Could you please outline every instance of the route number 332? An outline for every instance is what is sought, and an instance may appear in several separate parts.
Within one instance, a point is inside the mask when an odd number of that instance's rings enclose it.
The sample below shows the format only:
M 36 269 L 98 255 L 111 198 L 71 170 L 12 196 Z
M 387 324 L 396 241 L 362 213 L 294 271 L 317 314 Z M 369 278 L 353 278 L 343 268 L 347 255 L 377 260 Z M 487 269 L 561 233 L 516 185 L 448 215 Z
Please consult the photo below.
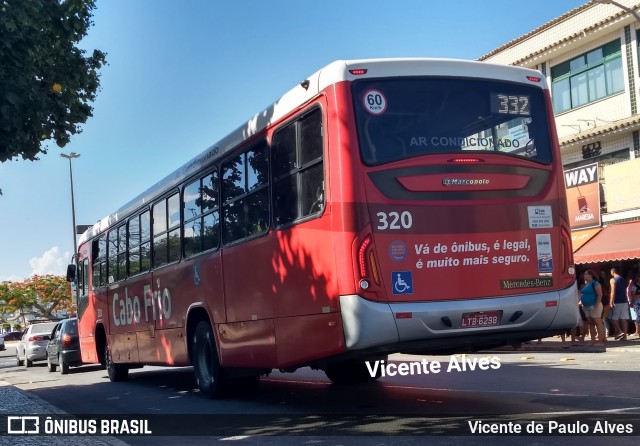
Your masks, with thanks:
M 388 213 L 384 212 L 379 212 L 376 214 L 378 218 L 377 230 L 390 230 L 411 229 L 413 221 L 411 213 L 407 211 L 404 211 L 400 213 L 393 211 Z

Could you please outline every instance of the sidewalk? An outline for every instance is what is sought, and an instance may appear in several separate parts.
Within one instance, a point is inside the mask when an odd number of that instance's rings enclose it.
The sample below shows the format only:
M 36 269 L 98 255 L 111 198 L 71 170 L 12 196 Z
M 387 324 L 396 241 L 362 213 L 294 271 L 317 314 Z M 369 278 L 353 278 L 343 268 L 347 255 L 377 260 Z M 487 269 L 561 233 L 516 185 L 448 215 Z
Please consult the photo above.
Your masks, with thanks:
M 494 349 L 492 350 L 497 351 L 557 352 L 596 353 L 605 353 L 608 351 L 626 351 L 640 353 L 640 340 L 635 334 L 628 337 L 628 341 L 618 341 L 613 338 L 608 338 L 603 347 L 590 346 L 590 341 L 572 343 L 568 335 L 564 344 L 559 336 L 547 338 L 543 338 L 541 342 L 534 340 L 529 343 L 522 344 L 518 349 L 507 346 Z
M 38 397 L 22 390 L 4 381 L 0 381 L 0 438 L 9 439 L 11 446 L 86 446 L 127 446 L 126 443 L 114 437 L 102 436 L 87 436 L 39 435 L 7 435 L 7 416 L 35 415 L 47 415 L 54 414 L 63 415 L 67 414 Z

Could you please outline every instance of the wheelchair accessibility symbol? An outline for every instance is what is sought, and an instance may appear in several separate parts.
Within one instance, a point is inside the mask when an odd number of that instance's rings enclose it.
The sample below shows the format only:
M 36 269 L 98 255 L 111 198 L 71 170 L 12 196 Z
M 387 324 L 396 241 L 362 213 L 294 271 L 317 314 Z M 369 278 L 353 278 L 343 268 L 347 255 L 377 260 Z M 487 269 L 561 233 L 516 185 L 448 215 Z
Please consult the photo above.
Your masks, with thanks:
M 413 292 L 412 275 L 411 271 L 397 271 L 392 273 L 393 293 L 394 295 L 405 294 L 412 294 Z

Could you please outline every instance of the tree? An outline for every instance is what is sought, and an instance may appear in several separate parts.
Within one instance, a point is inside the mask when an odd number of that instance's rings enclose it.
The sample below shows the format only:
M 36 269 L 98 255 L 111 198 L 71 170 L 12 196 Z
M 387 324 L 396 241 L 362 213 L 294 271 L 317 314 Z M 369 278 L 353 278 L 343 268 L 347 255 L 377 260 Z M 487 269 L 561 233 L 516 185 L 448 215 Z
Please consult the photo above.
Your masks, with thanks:
M 59 147 L 63 147 L 69 142 L 72 135 L 81 132 L 80 126 L 92 115 L 92 103 L 100 86 L 98 70 L 106 63 L 106 54 L 96 49 L 89 57 L 85 51 L 76 46 L 88 32 L 95 4 L 95 0 L 0 0 L 0 163 L 20 157 L 26 160 L 37 160 L 40 153 L 48 153 L 43 144 L 46 140 L 54 140 Z
M 23 282 L 4 282 L 0 284 L 0 299 L 4 304 L 4 311 L 13 313 L 20 312 L 21 316 L 32 314 L 37 318 L 54 318 L 54 312 L 61 310 L 69 312 L 75 311 L 70 285 L 63 276 L 47 275 L 41 276 L 35 275 Z

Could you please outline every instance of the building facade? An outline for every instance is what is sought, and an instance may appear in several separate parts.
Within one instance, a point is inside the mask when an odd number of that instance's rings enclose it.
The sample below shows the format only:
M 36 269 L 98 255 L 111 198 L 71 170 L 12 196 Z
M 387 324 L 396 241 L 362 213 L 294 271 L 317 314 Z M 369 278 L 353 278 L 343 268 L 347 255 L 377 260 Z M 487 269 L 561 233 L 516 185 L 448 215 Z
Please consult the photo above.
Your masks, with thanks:
M 521 66 L 541 71 L 551 87 L 552 101 L 565 173 L 566 182 L 581 175 L 586 179 L 592 174 L 597 175 L 591 185 L 570 193 L 571 184 L 567 184 L 568 204 L 572 222 L 575 261 L 582 268 L 596 268 L 607 274 L 611 266 L 619 267 L 626 276 L 638 274 L 640 268 L 640 0 L 616 0 L 617 6 L 605 0 L 594 0 L 584 4 L 479 58 L 486 62 Z

